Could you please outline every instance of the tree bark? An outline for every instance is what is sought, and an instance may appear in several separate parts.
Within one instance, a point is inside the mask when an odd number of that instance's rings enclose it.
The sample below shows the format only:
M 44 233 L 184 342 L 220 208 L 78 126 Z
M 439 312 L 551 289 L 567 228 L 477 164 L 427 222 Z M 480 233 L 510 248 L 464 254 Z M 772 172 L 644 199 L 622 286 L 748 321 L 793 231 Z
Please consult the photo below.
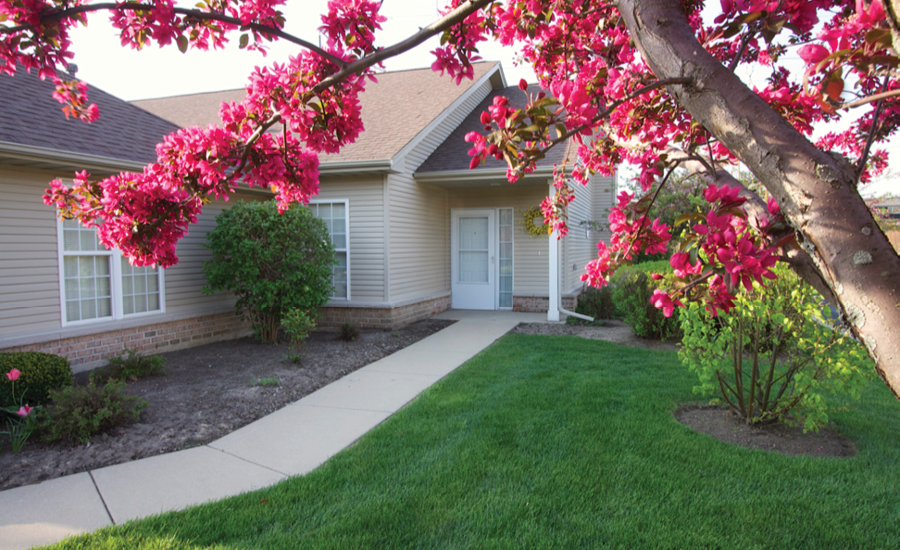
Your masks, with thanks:
M 819 150 L 700 45 L 677 0 L 618 0 L 618 7 L 642 56 L 658 78 L 691 77 L 693 84 L 668 86 L 669 90 L 687 111 L 741 160 L 777 200 L 803 248 L 813 260 L 819 274 L 833 292 L 843 313 L 875 362 L 876 370 L 896 396 L 900 397 L 900 259 L 856 189 L 855 171 L 843 156 Z

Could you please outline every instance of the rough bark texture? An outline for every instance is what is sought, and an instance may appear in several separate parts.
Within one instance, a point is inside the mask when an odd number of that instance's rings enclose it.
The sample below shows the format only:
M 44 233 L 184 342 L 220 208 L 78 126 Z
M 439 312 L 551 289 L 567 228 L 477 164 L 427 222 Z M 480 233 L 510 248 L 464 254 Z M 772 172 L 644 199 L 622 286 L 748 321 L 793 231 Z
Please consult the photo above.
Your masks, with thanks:
M 841 308 L 876 364 L 877 371 L 894 393 L 900 398 L 900 260 L 856 189 L 854 169 L 843 157 L 819 150 L 798 132 L 700 45 L 677 0 L 619 0 L 618 5 L 625 22 L 644 58 L 658 78 L 691 77 L 694 84 L 669 86 L 679 103 L 737 156 L 777 200 L 803 248 L 814 261 L 818 271 L 837 297 Z

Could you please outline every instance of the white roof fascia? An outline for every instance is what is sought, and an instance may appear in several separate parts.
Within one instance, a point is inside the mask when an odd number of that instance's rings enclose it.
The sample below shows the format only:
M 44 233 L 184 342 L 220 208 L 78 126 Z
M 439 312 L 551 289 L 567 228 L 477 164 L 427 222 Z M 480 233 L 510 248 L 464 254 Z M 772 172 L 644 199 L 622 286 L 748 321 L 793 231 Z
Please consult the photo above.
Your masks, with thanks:
M 424 140 L 443 122 L 467 100 L 483 83 L 499 77 L 500 81 L 500 87 L 496 89 L 501 89 L 506 87 L 505 77 L 503 76 L 501 62 L 496 62 L 494 68 L 486 73 L 474 83 L 449 106 L 436 117 L 398 152 L 393 158 L 395 162 L 395 166 L 402 166 L 407 155 Z M 409 171 L 414 172 L 416 167 L 412 167 Z
M 69 164 L 87 169 L 102 169 L 106 170 L 142 172 L 146 163 L 118 159 L 33 146 L 0 141 L 0 154 L 5 153 L 14 155 L 19 159 L 28 160 L 39 162 L 49 160 Z

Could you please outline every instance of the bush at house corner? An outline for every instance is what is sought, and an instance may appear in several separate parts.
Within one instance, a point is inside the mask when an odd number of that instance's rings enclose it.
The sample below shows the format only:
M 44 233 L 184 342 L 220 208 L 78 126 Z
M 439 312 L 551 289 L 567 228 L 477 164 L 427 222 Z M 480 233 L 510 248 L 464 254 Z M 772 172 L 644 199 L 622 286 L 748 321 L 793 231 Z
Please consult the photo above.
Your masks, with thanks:
M 308 310 L 326 304 L 332 292 L 332 267 L 335 263 L 334 252 L 326 225 L 305 207 L 296 205 L 279 215 L 275 201 L 261 202 L 239 202 L 216 217 L 217 226 L 208 236 L 207 245 L 214 257 L 203 265 L 207 283 L 204 292 L 209 293 L 225 290 L 233 292 L 237 297 L 236 309 L 245 311 L 250 317 L 255 335 L 264 342 L 274 342 L 285 313 L 292 309 Z
M 69 360 L 53 354 L 34 352 L 13 352 L 11 353 L 0 353 L 0 372 L 7 373 L 15 369 L 21 374 L 16 381 L 19 395 L 23 391 L 27 392 L 27 400 L 32 406 L 47 403 L 51 391 L 72 385 L 72 375 Z M 10 406 L 14 404 L 12 393 L 13 383 L 5 376 L 0 376 L 0 407 Z

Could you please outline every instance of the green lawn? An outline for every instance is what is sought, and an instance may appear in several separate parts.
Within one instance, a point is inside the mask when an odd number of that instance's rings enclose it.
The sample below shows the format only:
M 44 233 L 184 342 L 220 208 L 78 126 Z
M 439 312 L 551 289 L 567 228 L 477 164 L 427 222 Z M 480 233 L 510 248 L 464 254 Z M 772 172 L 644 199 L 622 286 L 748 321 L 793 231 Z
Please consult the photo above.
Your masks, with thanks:
M 54 548 L 251 548 L 266 549 L 327 548 L 561 548 L 684 549 L 719 548 L 898 549 L 900 538 L 900 406 L 879 380 L 873 382 L 854 411 L 834 415 L 834 427 L 853 438 L 860 451 L 853 459 L 792 458 L 732 446 L 695 432 L 675 421 L 671 413 L 679 404 L 698 400 L 691 392 L 694 381 L 675 355 L 574 338 L 508 335 L 315 472 L 261 491 L 104 530 L 59 544 Z

